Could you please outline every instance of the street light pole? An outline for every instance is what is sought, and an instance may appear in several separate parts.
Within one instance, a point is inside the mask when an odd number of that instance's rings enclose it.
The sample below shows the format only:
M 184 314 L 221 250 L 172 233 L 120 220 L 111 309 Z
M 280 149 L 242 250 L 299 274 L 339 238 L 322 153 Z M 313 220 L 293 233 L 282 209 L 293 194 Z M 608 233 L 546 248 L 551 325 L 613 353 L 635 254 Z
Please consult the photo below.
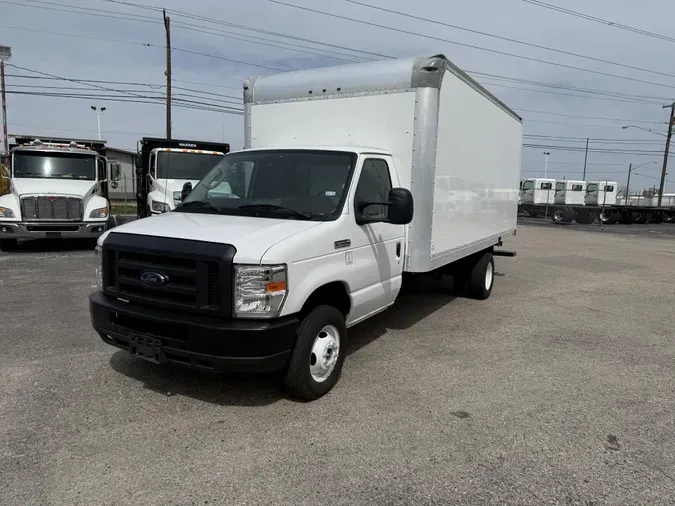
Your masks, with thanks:
M 550 154 L 550 152 L 543 152 L 545 156 L 545 165 L 544 178 L 547 178 L 547 173 L 548 157 Z
M 6 103 L 5 80 L 5 62 L 11 58 L 11 47 L 7 46 L 0 46 L 0 77 L 1 99 L 2 105 L 3 127 L 3 145 L 5 151 L 9 151 L 8 138 L 7 113 Z
M 97 115 L 97 122 L 98 140 L 101 140 L 101 128 L 100 117 L 102 113 L 106 110 L 106 107 L 100 107 L 100 109 L 95 106 L 90 106 L 90 107 Z

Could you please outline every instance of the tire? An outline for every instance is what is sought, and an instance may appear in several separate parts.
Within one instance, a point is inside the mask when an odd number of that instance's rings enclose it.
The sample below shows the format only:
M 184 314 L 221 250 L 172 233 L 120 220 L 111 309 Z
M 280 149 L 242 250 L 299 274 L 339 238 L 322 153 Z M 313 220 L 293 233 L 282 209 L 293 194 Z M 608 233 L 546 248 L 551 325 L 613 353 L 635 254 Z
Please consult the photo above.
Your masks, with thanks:
M 659 212 L 655 212 L 651 214 L 649 222 L 653 224 L 660 224 L 664 221 L 664 217 L 663 213 Z
M 595 218 L 592 213 L 586 210 L 584 210 L 577 213 L 576 214 L 574 220 L 579 224 L 583 224 L 585 225 L 593 223 L 593 222 Z
M 643 211 L 639 211 L 641 212 L 634 212 L 632 215 L 632 222 L 636 224 L 643 224 L 647 223 L 647 213 Z
M 570 223 L 574 218 L 574 213 L 571 209 L 567 208 L 555 208 L 552 214 L 552 219 L 554 223 Z
M 618 223 L 621 224 L 627 225 L 632 223 L 632 217 L 631 213 L 620 213 L 618 217 Z
M 463 282 L 462 291 L 467 297 L 478 300 L 486 300 L 491 294 L 494 283 L 494 259 L 492 253 L 487 252 L 479 256 L 473 265 L 469 264 L 471 270 L 464 279 L 460 278 Z
M 667 223 L 675 223 L 675 211 L 666 211 L 663 213 L 664 221 Z
M 616 223 L 617 219 L 616 215 L 613 213 L 607 213 L 599 212 L 597 215 L 597 219 L 599 223 L 606 225 L 611 225 Z
M 288 391 L 292 396 L 305 401 L 310 401 L 320 398 L 332 389 L 340 377 L 346 349 L 347 331 L 344 315 L 334 307 L 323 305 L 311 311 L 301 322 L 297 331 L 297 340 L 290 359 L 286 373 L 285 382 Z M 323 362 L 316 354 L 323 351 Z M 321 342 L 327 338 L 332 341 Z
M 15 251 L 17 248 L 18 244 L 16 239 L 0 239 L 0 251 L 7 252 Z

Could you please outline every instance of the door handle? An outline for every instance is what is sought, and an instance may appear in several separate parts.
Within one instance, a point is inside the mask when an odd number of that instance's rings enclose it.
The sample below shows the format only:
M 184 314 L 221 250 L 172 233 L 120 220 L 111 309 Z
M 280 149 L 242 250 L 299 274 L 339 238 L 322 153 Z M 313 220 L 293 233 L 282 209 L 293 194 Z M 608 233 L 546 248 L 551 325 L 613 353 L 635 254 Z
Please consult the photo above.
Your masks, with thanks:
M 396 244 L 396 257 L 399 258 L 400 258 L 401 254 L 401 244 L 402 243 L 398 242 Z

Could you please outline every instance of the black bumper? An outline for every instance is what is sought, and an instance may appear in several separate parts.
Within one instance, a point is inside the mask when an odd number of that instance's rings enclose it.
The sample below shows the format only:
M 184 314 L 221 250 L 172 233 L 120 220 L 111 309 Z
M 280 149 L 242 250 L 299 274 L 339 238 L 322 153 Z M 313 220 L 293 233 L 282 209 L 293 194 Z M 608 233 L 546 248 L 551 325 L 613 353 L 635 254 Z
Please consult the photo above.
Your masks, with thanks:
M 287 363 L 295 343 L 298 321 L 294 316 L 271 320 L 216 320 L 137 306 L 108 297 L 97 291 L 89 296 L 90 315 L 93 326 L 105 343 L 133 353 L 137 350 L 133 344 L 144 338 L 161 342 L 160 362 L 169 362 L 201 370 L 216 372 L 268 372 L 283 368 Z

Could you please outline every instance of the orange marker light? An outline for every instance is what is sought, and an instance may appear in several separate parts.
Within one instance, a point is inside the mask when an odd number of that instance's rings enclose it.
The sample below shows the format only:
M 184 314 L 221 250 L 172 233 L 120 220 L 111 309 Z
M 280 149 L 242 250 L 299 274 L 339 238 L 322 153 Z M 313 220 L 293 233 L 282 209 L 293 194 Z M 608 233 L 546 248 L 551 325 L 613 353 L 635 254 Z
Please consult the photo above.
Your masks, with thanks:
M 268 293 L 273 293 L 283 291 L 287 290 L 286 289 L 286 282 L 284 281 L 279 281 L 277 282 L 271 282 L 267 283 L 266 288 Z

